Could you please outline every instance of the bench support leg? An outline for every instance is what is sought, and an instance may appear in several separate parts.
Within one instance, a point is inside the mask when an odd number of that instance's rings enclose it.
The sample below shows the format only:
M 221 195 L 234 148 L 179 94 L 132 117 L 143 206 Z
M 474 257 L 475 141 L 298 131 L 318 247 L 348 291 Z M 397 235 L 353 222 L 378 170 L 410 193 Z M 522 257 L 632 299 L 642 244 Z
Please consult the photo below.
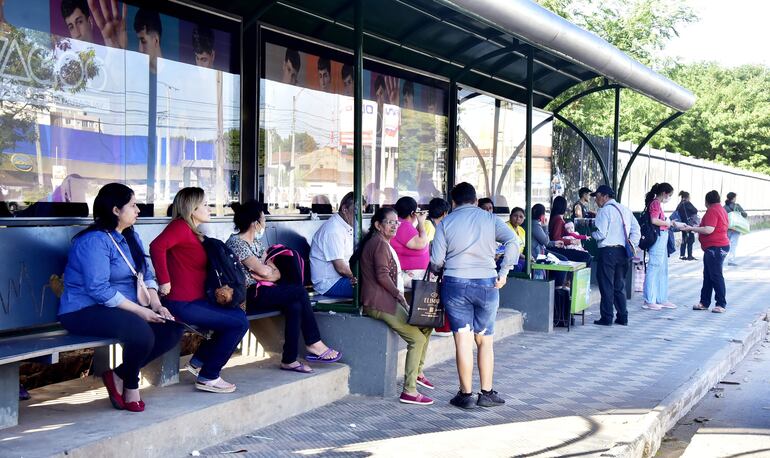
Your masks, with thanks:
M 99 347 L 94 349 L 94 353 L 92 365 L 92 375 L 99 377 L 105 371 L 109 369 L 113 369 L 122 363 L 122 349 L 119 343 L 107 346 Z
M 176 346 L 153 361 L 142 369 L 141 374 L 142 378 L 152 385 L 157 386 L 166 386 L 179 383 L 180 359 L 181 344 L 178 342 Z
M 325 313 L 315 313 L 324 343 L 343 352 L 342 362 L 350 366 L 349 388 L 351 393 L 372 396 L 395 397 L 399 393 L 401 379 L 397 379 L 398 350 L 400 337 L 382 322 L 369 317 L 343 314 L 330 315 Z
M 5 365 L 0 365 L 0 429 L 16 426 L 18 424 L 19 404 L 19 400 L 18 396 L 19 390 L 19 363 L 13 363 Z

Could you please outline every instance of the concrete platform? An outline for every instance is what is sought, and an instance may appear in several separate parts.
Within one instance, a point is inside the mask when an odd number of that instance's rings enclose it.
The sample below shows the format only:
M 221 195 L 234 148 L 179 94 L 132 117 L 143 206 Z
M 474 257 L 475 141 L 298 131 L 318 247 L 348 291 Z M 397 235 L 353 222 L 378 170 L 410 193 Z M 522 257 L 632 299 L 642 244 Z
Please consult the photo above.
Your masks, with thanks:
M 500 308 L 498 313 L 495 325 L 495 329 L 494 340 L 498 341 L 517 334 L 523 331 L 523 316 L 519 311 Z M 451 336 L 445 337 L 433 335 L 430 340 L 428 352 L 426 358 L 425 367 L 429 368 L 445 361 L 451 360 L 453 363 L 455 356 L 455 349 L 454 340 Z M 404 369 L 406 357 L 406 344 L 402 339 L 399 345 L 397 373 L 398 382 L 401 382 L 404 375 Z
M 629 326 L 596 326 L 590 323 L 599 316 L 596 305 L 590 308 L 586 326 L 576 326 L 568 333 L 559 327 L 552 333 L 522 332 L 495 343 L 495 388 L 506 401 L 504 406 L 488 409 L 459 410 L 448 403 L 457 390 L 457 374 L 452 360 L 433 365 L 426 374 L 436 385 L 435 391 L 421 390 L 437 402 L 427 407 L 400 404 L 396 398 L 350 396 L 324 407 L 201 451 L 207 456 L 228 456 L 226 452 L 245 450 L 241 456 L 397 457 L 406 456 L 477 457 L 545 456 L 650 457 L 655 454 L 663 434 L 742 359 L 768 332 L 768 298 L 770 294 L 770 231 L 742 236 L 738 253 L 740 266 L 726 269 L 728 313 L 717 314 L 690 309 L 697 302 L 702 278 L 702 263 L 670 259 L 670 299 L 681 307 L 658 312 L 641 309 L 642 299 L 638 294 L 629 303 Z M 474 388 L 478 390 L 478 379 L 474 376 Z
M 244 434 L 261 426 L 267 426 L 343 398 L 348 394 L 349 367 L 341 364 L 314 365 L 315 372 L 307 375 L 278 370 L 279 359 L 273 358 L 254 363 L 243 357 L 234 357 L 223 373 L 223 377 L 239 386 L 233 394 L 217 394 L 198 391 L 193 388 L 194 377 L 186 372 L 180 374 L 181 384 L 160 388 L 142 388 L 142 397 L 148 405 L 144 413 L 135 413 L 113 410 L 100 379 L 90 377 L 54 385 L 32 391 L 33 400 L 22 402 L 20 410 L 20 425 L 0 431 L 0 457 L 68 456 L 74 457 L 159 457 L 188 455 L 191 451 Z

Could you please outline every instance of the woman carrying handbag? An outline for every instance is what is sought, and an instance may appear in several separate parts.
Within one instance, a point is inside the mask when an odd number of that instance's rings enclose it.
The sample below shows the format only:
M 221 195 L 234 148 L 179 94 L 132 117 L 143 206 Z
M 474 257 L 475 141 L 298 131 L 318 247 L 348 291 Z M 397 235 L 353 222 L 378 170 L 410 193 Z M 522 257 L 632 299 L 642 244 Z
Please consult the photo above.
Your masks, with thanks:
M 399 221 L 396 212 L 390 208 L 380 208 L 373 215 L 370 228 L 351 259 L 351 266 L 356 264 L 360 265 L 361 285 L 361 302 L 365 313 L 369 316 L 384 322 L 407 342 L 404 387 L 399 399 L 403 403 L 422 405 L 432 405 L 434 400 L 417 392 L 417 385 L 430 389 L 435 388 L 422 373 L 432 328 L 419 328 L 408 324 L 407 302 L 403 294 L 404 288 L 398 257 L 389 242 L 395 235 L 399 225 Z

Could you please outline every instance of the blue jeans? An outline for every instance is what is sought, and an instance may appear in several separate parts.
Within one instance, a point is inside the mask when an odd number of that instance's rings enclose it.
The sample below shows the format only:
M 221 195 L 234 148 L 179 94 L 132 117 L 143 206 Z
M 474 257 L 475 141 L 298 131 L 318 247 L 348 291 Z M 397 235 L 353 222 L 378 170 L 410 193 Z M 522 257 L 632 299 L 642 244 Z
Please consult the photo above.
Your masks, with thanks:
M 661 231 L 656 241 L 648 252 L 649 256 L 643 290 L 644 302 L 651 304 L 661 304 L 668 301 L 668 243 L 669 237 L 667 231 Z
M 353 289 L 352 285 L 347 277 L 341 277 L 330 289 L 326 291 L 323 295 L 331 297 L 348 298 L 353 298 Z
M 164 304 L 177 319 L 191 325 L 213 331 L 211 339 L 203 341 L 193 356 L 193 361 L 201 364 L 199 378 L 207 380 L 213 380 L 219 377 L 221 369 L 226 363 L 249 328 L 249 324 L 245 314 L 240 308 L 226 308 L 212 304 L 205 299 L 188 302 L 164 300 Z
M 496 278 L 472 279 L 444 276 L 441 288 L 441 298 L 444 303 L 452 332 L 457 332 L 462 329 L 466 329 L 479 335 L 490 336 L 494 334 L 494 326 L 499 303 L 499 290 L 494 287 Z
M 730 244 L 729 247 L 729 253 L 727 257 L 728 264 L 734 264 L 737 252 L 737 247 L 739 240 L 741 234 L 737 231 L 728 230 L 728 236 Z
M 704 266 L 703 275 L 703 283 L 701 291 L 700 303 L 708 308 L 711 302 L 712 290 L 714 293 L 716 306 L 726 307 L 726 288 L 723 273 L 723 263 L 725 258 L 730 250 L 729 246 L 723 247 L 711 247 L 704 250 L 703 262 Z
M 94 305 L 77 311 L 59 315 L 59 319 L 63 327 L 68 331 L 73 334 L 112 338 L 118 339 L 122 346 L 122 363 L 113 370 L 123 381 L 125 389 L 138 389 L 140 369 L 156 358 L 172 348 L 179 342 L 184 330 L 181 326 L 170 322 L 158 323 L 149 323 L 132 312 L 115 307 L 108 307 L 101 305 Z

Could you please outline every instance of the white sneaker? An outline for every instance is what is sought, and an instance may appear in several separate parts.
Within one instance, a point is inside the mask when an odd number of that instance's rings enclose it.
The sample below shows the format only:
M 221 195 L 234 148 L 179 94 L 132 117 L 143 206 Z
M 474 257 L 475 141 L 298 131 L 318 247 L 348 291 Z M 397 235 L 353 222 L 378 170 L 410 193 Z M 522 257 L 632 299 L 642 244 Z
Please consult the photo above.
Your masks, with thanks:
M 200 371 L 200 367 L 193 366 L 193 365 L 188 362 L 184 367 L 183 369 L 195 376 L 198 377 Z
M 220 377 L 216 378 L 218 379 L 204 381 L 198 380 L 195 384 L 196 389 L 215 393 L 230 393 L 236 391 L 236 385 L 229 383 L 225 381 Z

